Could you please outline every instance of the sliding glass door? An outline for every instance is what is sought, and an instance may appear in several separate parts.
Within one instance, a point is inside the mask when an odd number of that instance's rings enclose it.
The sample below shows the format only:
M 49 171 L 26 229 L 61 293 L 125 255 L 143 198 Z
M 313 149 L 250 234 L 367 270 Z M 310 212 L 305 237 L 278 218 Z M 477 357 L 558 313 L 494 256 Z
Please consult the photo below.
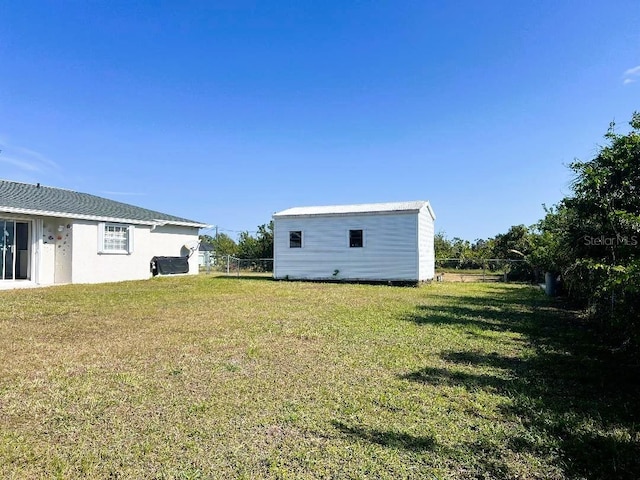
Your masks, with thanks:
M 0 280 L 28 279 L 29 275 L 29 223 L 0 218 Z

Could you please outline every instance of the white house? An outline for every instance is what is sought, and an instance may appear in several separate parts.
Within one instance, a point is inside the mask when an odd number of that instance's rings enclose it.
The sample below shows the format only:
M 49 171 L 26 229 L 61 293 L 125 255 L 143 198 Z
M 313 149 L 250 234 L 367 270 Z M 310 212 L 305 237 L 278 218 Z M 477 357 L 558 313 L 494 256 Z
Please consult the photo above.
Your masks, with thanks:
M 150 261 L 155 257 L 179 257 L 185 273 L 198 273 L 198 259 L 196 254 L 184 260 L 197 245 L 199 229 L 207 226 L 202 223 L 79 192 L 31 184 L 0 180 L 0 288 L 71 283 L 97 283 L 150 278 Z
M 290 208 L 274 214 L 274 279 L 417 282 L 433 279 L 435 267 L 434 252 L 434 225 L 435 215 L 428 201 L 403 202 Z

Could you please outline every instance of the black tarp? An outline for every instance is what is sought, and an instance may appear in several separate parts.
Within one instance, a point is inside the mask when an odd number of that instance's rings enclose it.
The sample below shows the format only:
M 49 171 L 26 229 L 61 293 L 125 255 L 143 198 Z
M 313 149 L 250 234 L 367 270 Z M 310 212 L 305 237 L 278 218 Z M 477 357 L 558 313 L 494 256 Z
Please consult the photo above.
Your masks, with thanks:
M 153 275 L 162 275 L 181 274 L 188 273 L 189 271 L 188 257 L 172 257 L 154 256 L 151 261 L 151 268 Z

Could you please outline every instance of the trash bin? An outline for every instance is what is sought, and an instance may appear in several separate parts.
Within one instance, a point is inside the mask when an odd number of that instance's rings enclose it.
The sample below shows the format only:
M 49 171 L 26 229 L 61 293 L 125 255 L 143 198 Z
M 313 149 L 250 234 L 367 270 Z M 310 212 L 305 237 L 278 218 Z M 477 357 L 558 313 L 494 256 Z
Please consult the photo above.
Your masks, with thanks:
M 555 272 L 545 272 L 545 294 L 548 296 L 556 296 L 557 292 L 557 276 Z

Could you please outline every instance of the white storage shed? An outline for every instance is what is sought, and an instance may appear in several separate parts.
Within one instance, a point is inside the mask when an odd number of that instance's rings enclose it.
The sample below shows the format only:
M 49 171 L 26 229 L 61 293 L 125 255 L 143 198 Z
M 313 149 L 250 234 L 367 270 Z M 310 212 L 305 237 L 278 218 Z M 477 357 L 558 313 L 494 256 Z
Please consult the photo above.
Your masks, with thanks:
M 378 282 L 419 282 L 433 279 L 435 268 L 434 241 L 434 227 L 435 215 L 428 201 L 403 202 L 290 208 L 274 214 L 274 279 L 355 281 Z

